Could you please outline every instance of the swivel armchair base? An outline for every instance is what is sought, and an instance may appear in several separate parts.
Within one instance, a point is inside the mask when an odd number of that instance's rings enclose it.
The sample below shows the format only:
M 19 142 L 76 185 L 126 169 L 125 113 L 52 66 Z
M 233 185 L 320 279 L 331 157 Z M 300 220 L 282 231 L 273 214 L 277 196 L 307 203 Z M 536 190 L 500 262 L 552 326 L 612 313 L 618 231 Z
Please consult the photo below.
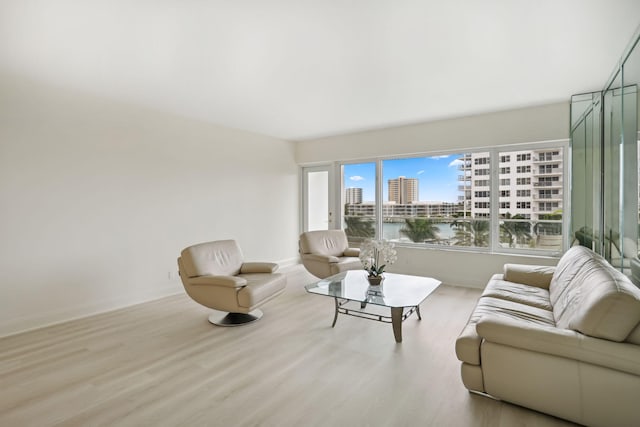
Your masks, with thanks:
M 256 309 L 248 313 L 230 313 L 218 311 L 215 311 L 209 316 L 208 321 L 217 326 L 223 326 L 228 327 L 235 326 L 239 326 L 259 320 L 263 316 L 263 312 L 259 309 Z

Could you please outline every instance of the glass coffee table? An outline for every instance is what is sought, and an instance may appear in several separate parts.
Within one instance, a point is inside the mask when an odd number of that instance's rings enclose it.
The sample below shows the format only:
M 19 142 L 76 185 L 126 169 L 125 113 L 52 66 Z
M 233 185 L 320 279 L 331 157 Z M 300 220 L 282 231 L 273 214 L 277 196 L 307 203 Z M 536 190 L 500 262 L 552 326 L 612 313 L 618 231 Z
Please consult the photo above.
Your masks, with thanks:
M 305 286 L 306 292 L 335 298 L 335 310 L 332 328 L 336 324 L 338 313 L 392 324 L 394 335 L 396 342 L 402 342 L 402 322 L 415 312 L 421 321 L 419 305 L 442 283 L 436 279 L 423 277 L 389 273 L 384 273 L 385 278 L 381 286 L 370 286 L 367 280 L 367 272 L 363 270 L 350 270 Z M 368 304 L 379 306 L 390 307 L 390 315 L 378 314 L 366 310 Z

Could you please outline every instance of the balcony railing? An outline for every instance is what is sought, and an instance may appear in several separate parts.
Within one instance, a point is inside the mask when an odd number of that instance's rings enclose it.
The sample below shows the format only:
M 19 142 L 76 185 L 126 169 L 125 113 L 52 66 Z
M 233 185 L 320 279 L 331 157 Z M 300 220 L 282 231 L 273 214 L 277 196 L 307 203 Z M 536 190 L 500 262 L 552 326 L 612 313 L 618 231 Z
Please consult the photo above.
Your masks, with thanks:
M 563 182 L 561 180 L 559 181 L 552 181 L 534 182 L 533 185 L 535 187 L 557 187 L 561 188 L 563 186 Z
M 541 195 L 537 194 L 533 194 L 532 196 L 533 200 L 540 201 L 562 201 L 563 199 L 562 195 L 560 194 L 554 194 L 548 195 L 550 194 Z
M 540 213 L 552 213 L 557 211 L 562 208 L 560 206 L 556 207 L 544 207 L 542 208 L 538 206 L 533 206 L 532 209 L 533 212 Z
M 546 176 L 561 175 L 563 174 L 563 168 L 560 164 L 558 168 L 548 168 L 550 169 L 545 168 L 545 169 L 541 171 L 539 167 L 536 167 L 532 168 L 532 174 L 535 175 L 542 175 Z
M 544 157 L 545 158 L 534 156 L 533 161 L 535 164 L 552 163 L 562 162 L 563 158 L 559 155 L 555 156 L 551 156 L 550 158 Z

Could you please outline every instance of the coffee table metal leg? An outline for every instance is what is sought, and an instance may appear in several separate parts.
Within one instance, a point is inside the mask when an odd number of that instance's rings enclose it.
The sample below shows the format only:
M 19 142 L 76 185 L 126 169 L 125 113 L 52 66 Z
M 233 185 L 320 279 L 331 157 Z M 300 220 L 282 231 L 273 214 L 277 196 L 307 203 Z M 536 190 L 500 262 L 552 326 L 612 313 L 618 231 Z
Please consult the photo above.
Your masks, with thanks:
M 333 328 L 335 325 L 337 320 L 338 314 L 339 303 L 337 298 L 334 298 L 335 306 L 335 310 L 334 317 L 332 325 Z
M 402 342 L 402 327 L 403 307 L 392 307 L 391 310 L 392 323 L 393 331 L 395 339 L 398 343 Z
M 416 312 L 419 320 L 422 320 L 420 311 L 420 307 L 418 306 L 414 307 L 416 308 Z

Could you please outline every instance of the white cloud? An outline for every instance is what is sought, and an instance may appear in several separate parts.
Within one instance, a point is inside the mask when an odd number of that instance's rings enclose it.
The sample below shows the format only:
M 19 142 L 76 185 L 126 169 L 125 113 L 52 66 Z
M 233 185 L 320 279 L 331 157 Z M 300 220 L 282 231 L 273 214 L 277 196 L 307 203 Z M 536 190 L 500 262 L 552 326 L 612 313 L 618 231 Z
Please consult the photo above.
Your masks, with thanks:
M 417 172 L 417 175 L 421 175 L 421 174 L 425 173 L 425 170 L 421 170 Z
M 451 156 L 449 155 L 441 155 L 437 156 L 432 156 L 428 158 L 438 160 L 441 159 L 445 159 Z
M 365 180 L 365 178 L 361 176 L 355 175 L 357 176 L 353 176 L 349 177 L 350 180 L 355 181 L 360 181 Z
M 459 159 L 454 159 L 456 160 L 451 161 L 448 166 L 451 167 L 453 167 L 464 164 L 464 162 L 463 161 Z

